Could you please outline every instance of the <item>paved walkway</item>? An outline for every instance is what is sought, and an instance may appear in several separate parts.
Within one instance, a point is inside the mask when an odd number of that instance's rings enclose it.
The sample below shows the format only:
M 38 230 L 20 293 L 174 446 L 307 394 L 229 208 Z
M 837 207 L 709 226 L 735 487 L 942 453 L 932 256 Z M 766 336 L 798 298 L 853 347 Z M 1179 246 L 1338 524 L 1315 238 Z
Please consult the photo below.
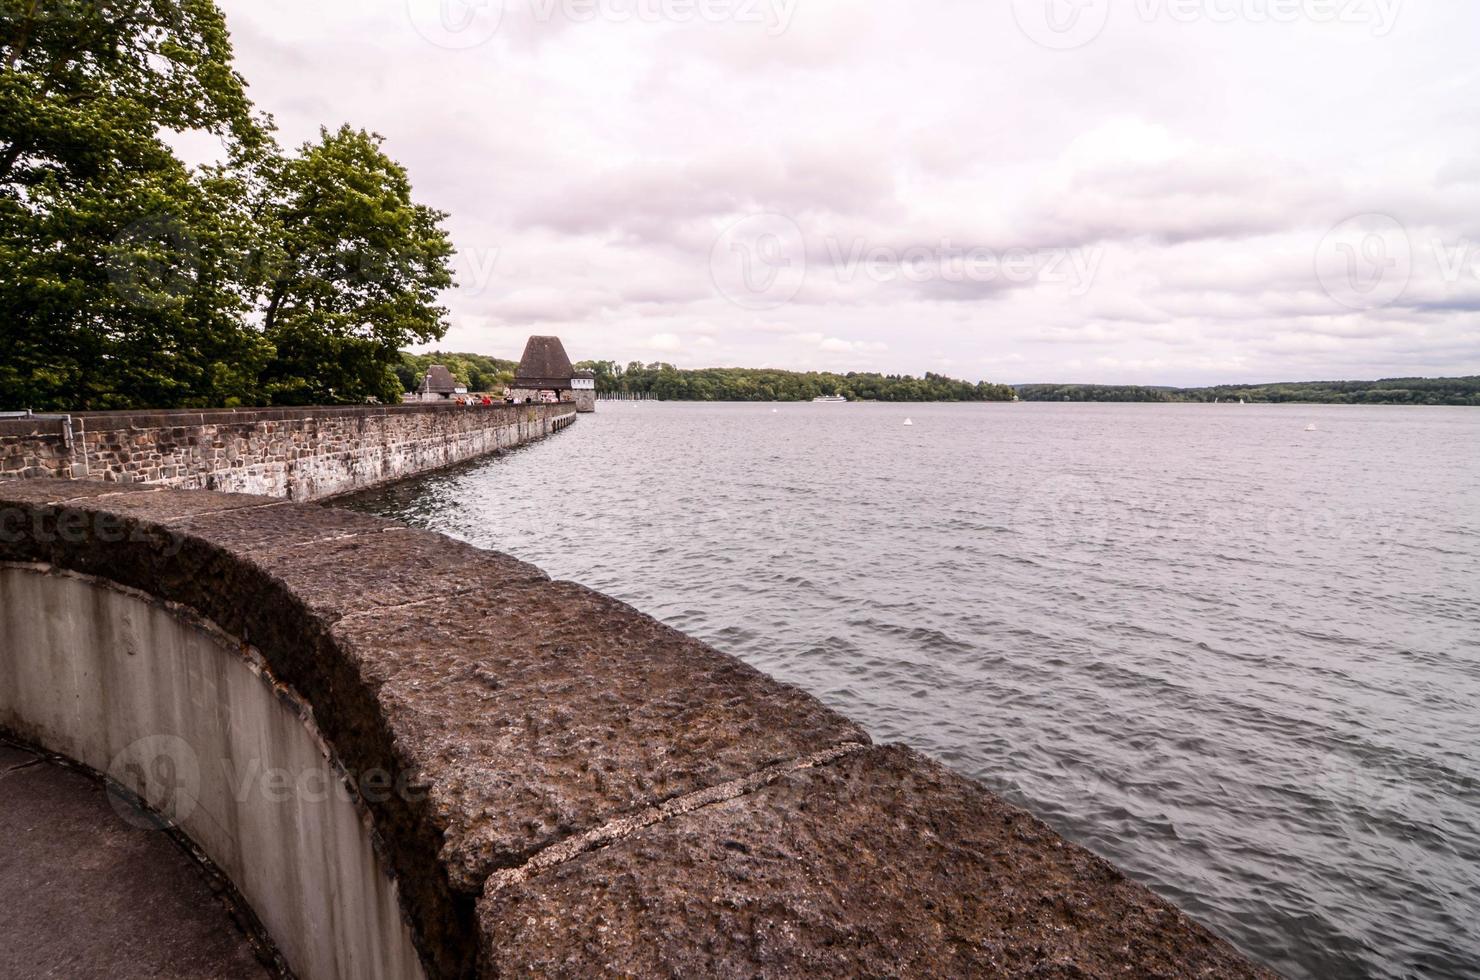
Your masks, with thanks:
M 276 975 L 260 963 L 201 869 L 162 832 L 140 829 L 121 817 L 97 782 L 0 742 L 0 980 L 143 980 L 266 980 Z

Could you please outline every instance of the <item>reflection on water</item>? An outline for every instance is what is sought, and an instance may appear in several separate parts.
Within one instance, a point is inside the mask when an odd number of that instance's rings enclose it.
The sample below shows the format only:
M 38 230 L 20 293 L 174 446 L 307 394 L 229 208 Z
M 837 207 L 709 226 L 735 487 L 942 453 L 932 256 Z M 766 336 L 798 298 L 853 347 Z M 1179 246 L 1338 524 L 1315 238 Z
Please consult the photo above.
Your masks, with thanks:
M 359 498 L 353 505 L 499 549 L 615 596 L 813 693 L 868 726 L 878 740 L 904 740 L 982 780 L 1128 871 L 1257 957 L 1291 976 L 1480 976 L 1480 412 L 1465 409 L 1140 405 L 696 405 L 607 403 L 564 434 L 506 456 Z

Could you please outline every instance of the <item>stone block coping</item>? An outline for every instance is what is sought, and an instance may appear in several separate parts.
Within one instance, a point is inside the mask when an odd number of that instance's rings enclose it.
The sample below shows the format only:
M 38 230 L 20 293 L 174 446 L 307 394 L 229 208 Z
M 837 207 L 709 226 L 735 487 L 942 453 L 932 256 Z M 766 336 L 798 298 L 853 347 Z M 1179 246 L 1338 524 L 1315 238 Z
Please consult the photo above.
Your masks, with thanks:
M 96 577 L 191 613 L 256 651 L 274 683 L 306 707 L 341 773 L 385 771 L 415 791 L 360 800 L 429 978 L 543 975 L 956 976 L 1269 977 L 1200 925 L 1025 813 L 906 747 L 875 747 L 859 727 L 809 696 L 609 598 L 504 555 L 360 514 L 257 497 L 57 481 L 0 481 L 0 563 Z

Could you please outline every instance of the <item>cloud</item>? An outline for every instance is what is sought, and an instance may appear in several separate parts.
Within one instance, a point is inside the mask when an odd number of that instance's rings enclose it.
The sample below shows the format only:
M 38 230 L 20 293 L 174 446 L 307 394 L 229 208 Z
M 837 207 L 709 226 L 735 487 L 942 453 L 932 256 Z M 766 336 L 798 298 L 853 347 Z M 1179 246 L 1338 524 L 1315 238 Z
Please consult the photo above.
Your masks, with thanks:
M 463 288 L 447 295 L 453 329 L 440 345 L 516 357 L 527 332 L 560 332 L 574 356 L 758 365 L 920 372 L 943 363 L 1005 381 L 1059 378 L 1170 384 L 1349 374 L 1480 373 L 1480 264 L 1453 261 L 1453 250 L 1480 239 L 1480 114 L 1461 70 L 1480 27 L 1480 7 L 1449 1 L 1405 6 L 1395 30 L 1383 37 L 1360 25 L 1116 22 L 1082 49 L 1051 52 L 1017 29 L 1009 5 L 930 0 L 904 6 L 804 0 L 769 20 L 574 19 L 513 1 L 488 37 L 418 30 L 402 1 L 222 0 L 243 70 L 259 107 L 274 114 L 289 146 L 343 121 L 377 130 L 410 172 L 418 198 L 449 212 Z M 1391 216 L 1413 243 L 1403 291 L 1386 306 L 1352 310 L 1321 277 L 1316 258 L 1334 228 L 1367 213 Z M 950 257 L 971 250 L 1064 254 L 1085 260 L 1073 277 L 956 275 Z M 763 211 L 796 226 L 796 242 L 765 237 L 715 245 L 740 218 Z M 736 282 L 763 290 L 777 269 L 805 271 L 778 304 L 736 301 Z M 182 152 L 203 160 L 219 148 L 191 142 Z

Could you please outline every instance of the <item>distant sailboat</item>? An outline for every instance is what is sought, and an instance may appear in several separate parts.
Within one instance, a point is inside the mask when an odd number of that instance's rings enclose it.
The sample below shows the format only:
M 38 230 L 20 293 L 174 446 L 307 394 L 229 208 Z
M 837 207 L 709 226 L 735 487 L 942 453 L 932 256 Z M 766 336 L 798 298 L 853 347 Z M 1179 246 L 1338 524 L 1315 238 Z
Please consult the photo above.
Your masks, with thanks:
M 1311 423 L 1306 427 L 1305 432 L 1314 432 L 1319 431 L 1317 426 L 1315 423 Z
M 907 418 L 904 422 L 904 426 L 913 426 L 914 424 L 911 418 Z

